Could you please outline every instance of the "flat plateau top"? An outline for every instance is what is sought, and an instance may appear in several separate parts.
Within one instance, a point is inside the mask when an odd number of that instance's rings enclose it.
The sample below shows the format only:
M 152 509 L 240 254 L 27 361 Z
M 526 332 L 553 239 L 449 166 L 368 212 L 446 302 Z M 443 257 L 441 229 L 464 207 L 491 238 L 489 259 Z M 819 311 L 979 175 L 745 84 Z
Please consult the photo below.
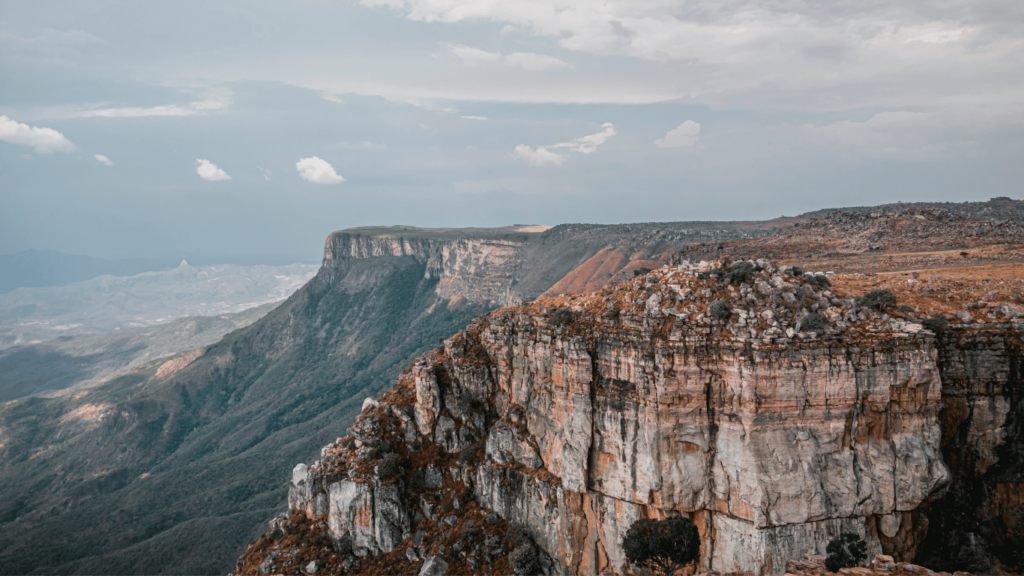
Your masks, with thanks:
M 379 237 L 394 237 L 448 240 L 460 238 L 499 238 L 510 235 L 539 234 L 551 228 L 551 226 L 531 225 L 518 225 L 489 228 L 423 228 L 412 226 L 392 225 L 394 226 L 370 226 L 349 228 L 336 232 Z

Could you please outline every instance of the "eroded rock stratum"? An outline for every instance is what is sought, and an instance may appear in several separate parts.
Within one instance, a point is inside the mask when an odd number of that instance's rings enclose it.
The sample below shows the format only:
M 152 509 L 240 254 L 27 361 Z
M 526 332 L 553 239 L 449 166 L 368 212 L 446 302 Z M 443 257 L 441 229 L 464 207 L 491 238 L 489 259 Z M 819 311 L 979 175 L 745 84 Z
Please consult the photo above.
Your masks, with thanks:
M 419 359 L 386 396 L 367 403 L 349 435 L 324 448 L 320 461 L 294 469 L 288 506 L 300 537 L 288 556 L 271 557 L 273 534 L 254 544 L 239 563 L 239 572 L 283 570 L 314 560 L 342 571 L 369 572 L 382 568 L 415 573 L 424 562 L 443 560 L 448 573 L 508 573 L 508 526 L 523 526 L 543 553 L 542 570 L 553 574 L 598 574 L 624 570 L 623 535 L 636 518 L 682 514 L 696 523 L 702 538 L 701 569 L 722 572 L 783 573 L 787 561 L 823 552 L 830 538 L 852 531 L 866 539 L 870 554 L 888 554 L 902 562 L 917 558 L 927 537 L 930 506 L 947 493 L 955 474 L 979 478 L 1005 458 L 1014 388 L 1019 388 L 1021 313 L 1017 307 L 1004 307 L 986 324 L 954 324 L 938 335 L 924 328 L 912 312 L 876 311 L 858 307 L 857 298 L 829 291 L 825 283 L 758 260 L 731 277 L 719 262 L 666 267 L 588 296 L 561 296 L 494 311 Z M 399 474 L 380 474 L 388 453 L 402 466 Z M 329 543 L 352 543 L 354 557 L 337 556 Z M 482 533 L 467 541 L 466 530 Z

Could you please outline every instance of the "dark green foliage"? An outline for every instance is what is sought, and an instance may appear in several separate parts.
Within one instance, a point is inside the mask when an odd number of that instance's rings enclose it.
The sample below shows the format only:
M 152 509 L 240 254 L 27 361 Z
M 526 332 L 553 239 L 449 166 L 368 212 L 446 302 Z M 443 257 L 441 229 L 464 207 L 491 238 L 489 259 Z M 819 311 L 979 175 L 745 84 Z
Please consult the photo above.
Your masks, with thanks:
M 349 556 L 353 554 L 353 543 L 351 537 L 346 535 L 339 538 L 335 544 L 335 550 L 338 555 L 343 556 Z
M 880 312 L 886 309 L 891 308 L 896 306 L 897 302 L 896 296 L 888 290 L 884 289 L 875 289 L 862 296 L 859 301 L 860 306 L 873 309 Z
M 535 575 L 540 573 L 539 555 L 535 547 L 531 544 L 527 544 L 517 548 L 510 554 L 509 559 L 510 564 L 516 574 L 521 575 Z
M 801 331 L 807 332 L 819 331 L 825 328 L 825 323 L 821 316 L 814 312 L 810 312 L 801 319 Z
M 379 480 L 386 480 L 398 474 L 401 470 L 401 461 L 399 456 L 394 453 L 388 453 L 381 461 L 377 468 L 377 472 Z
M 722 320 L 728 319 L 731 313 L 731 309 L 727 303 L 721 300 L 714 300 L 708 308 L 708 315 L 715 319 Z
M 655 570 L 666 575 L 674 574 L 676 570 L 684 567 L 692 562 L 699 560 L 700 554 L 700 537 L 697 529 L 690 520 L 679 516 L 674 516 L 660 521 L 649 519 L 640 519 L 629 528 L 623 541 L 623 549 L 628 560 L 633 564 Z
M 650 269 L 646 267 L 641 267 L 634 270 L 633 271 L 633 275 L 634 277 L 638 276 L 645 275 L 651 272 L 651 269 Z
M 479 456 L 479 449 L 475 446 L 468 446 L 462 450 L 462 452 L 458 460 L 459 464 L 466 466 L 476 461 Z
M 528 532 L 521 525 L 512 525 L 507 531 L 505 535 L 505 544 L 510 549 L 515 549 L 526 545 L 533 546 L 533 541 Z
M 367 457 L 372 460 L 382 458 L 394 451 L 393 447 L 389 441 L 385 439 L 383 440 L 379 440 L 371 439 L 372 447 Z
M 697 278 L 700 279 L 709 279 L 710 277 L 710 273 L 708 272 L 698 272 L 697 274 Z
M 793 266 L 791 270 L 791 274 L 796 277 L 799 277 L 803 275 L 803 272 L 801 268 L 796 266 Z
M 854 567 L 867 559 L 867 545 L 856 533 L 844 533 L 829 542 L 826 549 L 827 555 L 825 562 L 826 568 L 831 572 L 837 572 L 842 568 Z
M 914 308 L 908 305 L 904 304 L 904 305 L 899 306 L 898 311 L 904 313 L 913 313 L 915 312 Z
M 831 283 L 825 275 L 814 275 L 806 277 L 806 278 L 809 283 L 820 288 L 826 288 L 831 286 Z
M 731 283 L 740 284 L 748 281 L 750 277 L 755 271 L 755 265 L 746 261 L 742 261 L 731 265 L 726 272 L 726 276 Z
M 921 323 L 924 328 L 936 333 L 946 330 L 948 327 L 948 322 L 945 316 L 941 314 L 937 314 L 932 317 L 927 319 Z
M 551 324 L 557 326 L 563 326 L 570 323 L 575 317 L 574 313 L 569 308 L 559 308 L 551 315 Z

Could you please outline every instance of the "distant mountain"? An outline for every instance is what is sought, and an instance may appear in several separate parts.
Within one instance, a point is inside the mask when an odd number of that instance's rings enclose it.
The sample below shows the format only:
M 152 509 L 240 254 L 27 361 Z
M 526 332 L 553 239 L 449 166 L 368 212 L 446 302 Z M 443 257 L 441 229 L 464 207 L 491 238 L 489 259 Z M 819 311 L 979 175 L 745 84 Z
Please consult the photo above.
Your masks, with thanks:
M 0 295 L 21 287 L 61 286 L 105 275 L 124 277 L 147 272 L 173 269 L 181 261 L 172 259 L 143 259 L 109 260 L 48 250 L 27 250 L 18 253 L 0 256 Z
M 124 330 L 163 323 L 186 316 L 210 316 L 239 312 L 255 306 L 283 300 L 308 281 L 316 271 L 316 266 L 304 264 L 281 266 L 247 266 L 227 265 L 194 267 L 183 262 L 176 268 L 124 277 L 106 275 L 62 286 L 16 289 L 0 296 L 0 349 L 47 340 L 60 336 Z
M 200 349 L 221 340 L 226 334 L 249 325 L 264 316 L 280 303 L 273 302 L 235 313 L 206 317 L 185 317 L 163 324 L 102 334 L 90 334 L 58 337 L 47 342 L 13 347 L 0 351 L 0 403 L 31 395 L 56 393 L 64 390 L 96 385 L 141 369 L 158 359 L 185 352 Z

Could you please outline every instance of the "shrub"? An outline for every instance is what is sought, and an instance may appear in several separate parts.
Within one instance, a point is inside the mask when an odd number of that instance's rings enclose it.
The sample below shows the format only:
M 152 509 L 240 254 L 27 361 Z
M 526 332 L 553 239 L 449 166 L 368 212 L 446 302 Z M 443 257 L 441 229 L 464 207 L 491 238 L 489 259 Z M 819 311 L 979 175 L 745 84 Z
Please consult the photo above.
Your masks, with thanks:
M 813 275 L 806 278 L 810 284 L 817 286 L 821 288 L 826 288 L 831 286 L 831 283 L 825 275 Z
M 522 526 L 516 525 L 512 525 L 505 534 L 505 543 L 509 549 L 515 549 L 527 545 L 533 546 L 533 542 L 527 531 Z
M 804 274 L 803 273 L 802 269 L 796 266 L 793 266 L 791 272 L 793 276 L 798 277 L 802 276 Z
M 908 305 L 903 305 L 899 306 L 898 311 L 904 313 L 914 313 L 914 308 Z
M 377 475 L 380 480 L 384 480 L 392 477 L 400 472 L 400 459 L 398 455 L 393 453 L 389 453 L 381 461 L 377 468 L 378 472 Z
M 510 554 L 509 558 L 510 564 L 516 574 L 529 575 L 534 575 L 540 573 L 540 569 L 539 556 L 535 547 L 531 543 L 517 548 Z
M 814 312 L 810 312 L 801 319 L 801 331 L 820 331 L 826 326 L 821 316 Z
M 867 558 L 867 544 L 855 533 L 844 533 L 829 542 L 826 549 L 827 555 L 825 562 L 827 570 L 831 572 L 837 572 L 843 568 L 855 567 Z
M 876 289 L 869 292 L 860 298 L 860 305 L 864 307 L 873 309 L 880 312 L 887 308 L 895 307 L 897 303 L 897 299 L 889 290 L 883 289 Z
M 936 333 L 944 330 L 948 328 L 948 322 L 944 315 L 937 314 L 932 317 L 927 319 L 922 322 L 924 328 Z
M 343 556 L 350 556 L 353 552 L 353 545 L 351 537 L 347 536 L 343 536 L 338 539 L 335 545 L 335 549 L 338 555 Z
M 551 323 L 556 326 L 563 326 L 571 322 L 575 316 L 571 310 L 566 308 L 558 308 L 551 317 Z
M 646 267 L 641 267 L 634 270 L 633 271 L 633 276 L 635 277 L 643 275 L 645 275 L 651 272 L 651 269 L 650 269 Z
M 754 272 L 755 271 L 755 267 L 751 262 L 742 261 L 731 265 L 728 269 L 726 275 L 731 283 L 740 284 L 747 281 Z
M 666 575 L 674 574 L 677 569 L 699 560 L 700 538 L 697 528 L 687 519 L 677 515 L 660 521 L 649 519 L 640 519 L 629 528 L 623 541 L 623 549 L 627 558 L 631 563 L 654 570 Z
M 729 318 L 731 311 L 728 304 L 721 300 L 714 300 L 708 308 L 708 315 L 715 319 L 724 320 Z
M 463 466 L 465 466 L 477 460 L 479 453 L 479 449 L 475 446 L 470 446 L 462 450 L 460 457 L 458 459 L 458 463 Z

